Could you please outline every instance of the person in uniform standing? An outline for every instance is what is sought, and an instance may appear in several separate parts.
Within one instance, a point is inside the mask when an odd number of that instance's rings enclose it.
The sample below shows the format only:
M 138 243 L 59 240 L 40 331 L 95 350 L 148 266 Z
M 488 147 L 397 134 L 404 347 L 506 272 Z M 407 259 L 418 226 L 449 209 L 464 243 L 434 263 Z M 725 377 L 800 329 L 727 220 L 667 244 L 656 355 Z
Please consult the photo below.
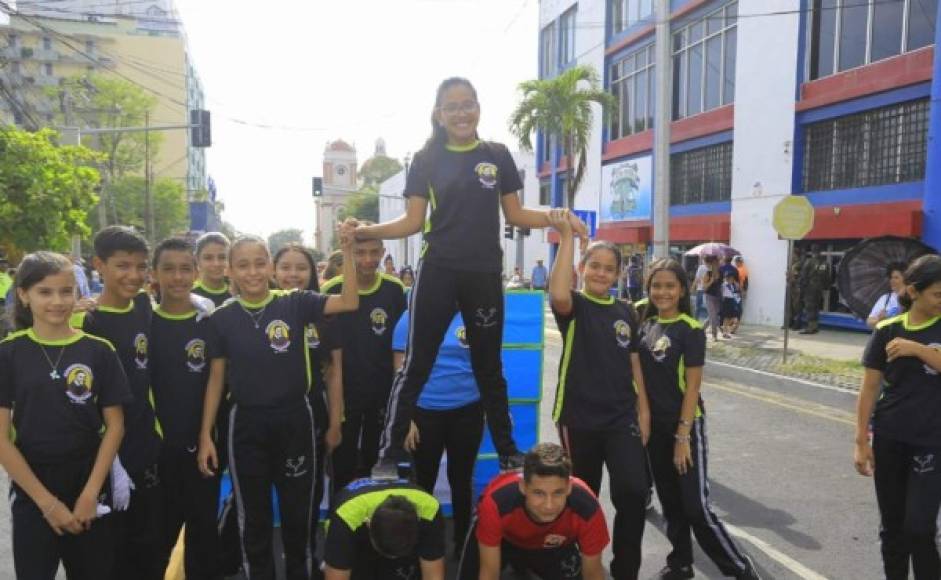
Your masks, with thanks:
M 806 326 L 799 333 L 804 334 L 814 334 L 819 331 L 818 324 L 819 312 L 822 304 L 824 293 L 828 288 L 830 284 L 829 266 L 820 255 L 819 245 L 813 244 L 810 250 L 810 255 L 801 266 L 799 280 L 801 294 L 803 302 L 803 309 Z

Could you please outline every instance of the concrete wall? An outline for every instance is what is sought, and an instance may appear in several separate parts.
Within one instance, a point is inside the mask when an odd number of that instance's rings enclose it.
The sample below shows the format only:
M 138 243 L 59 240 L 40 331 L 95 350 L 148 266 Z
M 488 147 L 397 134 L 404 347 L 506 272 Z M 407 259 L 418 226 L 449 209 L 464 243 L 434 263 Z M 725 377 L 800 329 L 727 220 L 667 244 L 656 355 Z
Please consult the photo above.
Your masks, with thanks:
M 771 224 L 773 206 L 791 192 L 795 119 L 794 109 L 799 31 L 800 0 L 741 0 L 738 7 L 741 14 L 760 12 L 784 12 L 772 18 L 740 18 L 738 22 L 738 47 L 737 56 L 731 228 L 731 244 L 745 253 L 750 275 L 750 288 L 743 318 L 751 323 L 779 326 L 783 321 L 787 243 L 779 239 Z M 761 46 L 761 50 L 741 49 Z

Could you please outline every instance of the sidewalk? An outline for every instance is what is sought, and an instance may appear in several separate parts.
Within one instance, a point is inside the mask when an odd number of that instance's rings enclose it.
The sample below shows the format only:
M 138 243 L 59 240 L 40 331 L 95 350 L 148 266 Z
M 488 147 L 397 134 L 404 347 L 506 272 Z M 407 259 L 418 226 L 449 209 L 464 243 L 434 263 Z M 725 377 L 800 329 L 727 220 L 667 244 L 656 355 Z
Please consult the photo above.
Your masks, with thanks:
M 849 389 L 858 390 L 864 371 L 859 361 L 868 339 L 869 334 L 837 330 L 822 330 L 816 335 L 802 335 L 790 330 L 788 345 L 788 361 L 785 366 L 782 361 L 783 343 L 783 330 L 765 326 L 743 325 L 731 339 L 722 339 L 717 343 L 708 338 L 707 360 L 715 361 Z

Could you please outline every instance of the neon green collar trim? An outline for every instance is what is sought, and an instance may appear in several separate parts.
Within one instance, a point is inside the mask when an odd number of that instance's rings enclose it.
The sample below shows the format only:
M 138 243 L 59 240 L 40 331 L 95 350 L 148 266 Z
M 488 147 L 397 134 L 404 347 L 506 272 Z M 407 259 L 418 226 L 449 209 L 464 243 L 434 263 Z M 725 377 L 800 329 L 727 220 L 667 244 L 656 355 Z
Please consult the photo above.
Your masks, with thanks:
M 119 307 L 99 306 L 97 307 L 97 311 L 110 313 L 125 314 L 131 312 L 134 306 L 132 299 L 127 306 L 123 308 Z
M 910 312 L 906 312 L 903 316 L 903 327 L 907 330 L 913 331 L 922 330 L 933 325 L 941 319 L 941 317 L 935 317 L 928 320 L 920 324 L 916 325 L 910 324 Z
M 274 299 L 275 295 L 273 292 L 269 291 L 266 297 L 261 302 L 253 303 L 248 301 L 244 299 L 240 296 L 238 300 L 244 307 L 249 308 L 256 309 L 261 308 L 267 305 Z
M 605 299 L 594 297 L 583 290 L 579 293 L 584 297 L 592 302 L 602 305 L 610 305 L 614 303 L 614 297 L 608 295 Z
M 197 280 L 192 287 L 195 289 L 201 289 L 211 294 L 218 295 L 224 294 L 229 292 L 229 285 L 225 282 L 221 288 L 212 288 L 207 285 L 201 280 Z
M 47 346 L 63 346 L 73 344 L 81 339 L 86 334 L 80 330 L 76 330 L 72 336 L 64 339 L 52 340 L 42 339 L 37 336 L 32 328 L 29 328 L 26 332 L 27 336 L 36 343 Z
M 676 322 L 680 320 L 682 316 L 681 314 L 677 314 L 675 317 L 667 319 L 666 318 L 662 318 L 658 315 L 655 320 L 659 323 L 663 323 L 667 324 Z
M 479 146 L 480 142 L 479 140 L 474 140 L 473 142 L 465 145 L 456 145 L 446 144 L 445 146 L 448 151 L 455 152 L 467 152 L 471 151 L 475 149 Z
M 182 314 L 173 314 L 169 313 L 159 307 L 154 310 L 154 313 L 163 318 L 169 320 L 186 320 L 196 316 L 197 313 L 195 309 Z
M 373 294 L 378 291 L 382 283 L 383 279 L 382 275 L 378 271 L 374 274 L 376 279 L 374 283 L 370 288 L 363 290 L 358 290 L 358 294 L 362 296 L 369 295 Z

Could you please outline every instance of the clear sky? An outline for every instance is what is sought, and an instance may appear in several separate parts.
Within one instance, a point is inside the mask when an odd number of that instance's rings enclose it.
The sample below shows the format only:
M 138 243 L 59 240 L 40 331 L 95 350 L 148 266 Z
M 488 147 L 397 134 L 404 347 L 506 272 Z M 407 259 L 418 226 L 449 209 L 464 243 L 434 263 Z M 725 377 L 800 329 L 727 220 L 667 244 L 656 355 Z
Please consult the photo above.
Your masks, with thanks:
M 517 83 L 537 76 L 538 0 L 266 0 L 252 3 L 244 0 L 176 0 L 213 115 L 213 144 L 208 153 L 208 167 L 226 207 L 224 218 L 241 231 L 265 235 L 283 228 L 300 227 L 311 242 L 315 209 L 311 195 L 311 177 L 322 173 L 322 152 L 327 141 L 341 138 L 356 145 L 360 164 L 373 153 L 376 138 L 385 138 L 388 154 L 399 159 L 419 148 L 430 131 L 430 115 L 438 82 L 449 76 L 467 76 L 476 86 L 482 106 L 481 137 L 506 142 L 513 150 L 518 146 L 507 130 L 507 120 L 518 99 Z M 234 119 L 280 127 L 267 129 L 238 124 Z

